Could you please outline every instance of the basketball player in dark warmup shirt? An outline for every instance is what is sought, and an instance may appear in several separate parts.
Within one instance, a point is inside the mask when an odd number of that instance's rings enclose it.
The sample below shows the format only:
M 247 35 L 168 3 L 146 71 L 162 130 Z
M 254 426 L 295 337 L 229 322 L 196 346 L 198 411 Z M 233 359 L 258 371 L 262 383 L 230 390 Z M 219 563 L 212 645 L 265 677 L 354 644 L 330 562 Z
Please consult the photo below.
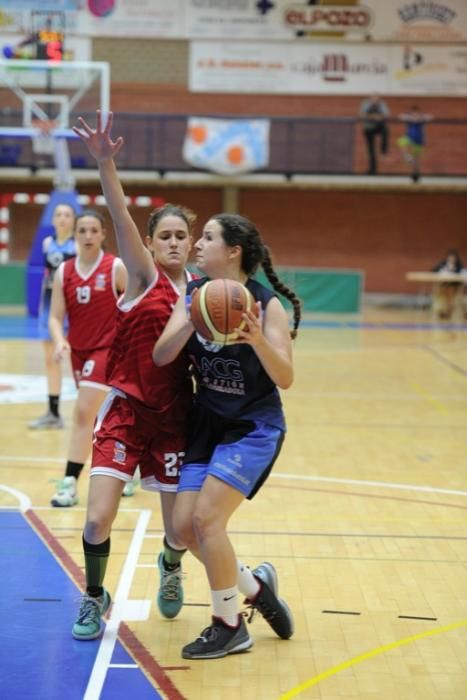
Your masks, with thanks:
M 273 269 L 268 251 L 254 225 L 247 219 L 238 215 L 222 214 L 214 217 L 206 224 L 201 239 L 196 243 L 198 268 L 210 278 L 232 278 L 245 284 L 256 300 L 260 315 L 250 312 L 243 314 L 248 326 L 238 333 L 238 344 L 221 346 L 204 341 L 194 330 L 184 299 L 179 300 L 169 321 L 153 352 L 155 364 L 164 365 L 173 361 L 181 351 L 187 351 L 195 372 L 196 384 L 195 404 L 186 453 L 181 471 L 174 513 L 174 525 L 180 539 L 204 564 L 210 584 L 213 609 L 212 624 L 203 631 L 198 639 L 183 648 L 182 657 L 193 659 L 216 658 L 248 649 L 253 644 L 239 611 L 238 591 L 242 593 L 253 608 L 260 611 L 279 637 L 287 640 L 293 633 L 293 618 L 287 606 L 277 595 L 277 577 L 274 567 L 266 561 L 251 572 L 237 560 L 226 530 L 229 518 L 245 498 L 252 498 L 266 479 L 279 453 L 284 438 L 285 422 L 278 387 L 287 389 L 293 381 L 292 350 L 287 315 L 275 294 L 251 278 L 260 263 L 274 289 L 288 298 L 294 306 L 294 337 L 300 320 L 300 303 L 295 294 L 281 283 Z M 188 284 L 188 293 L 196 293 L 195 288 L 207 282 L 207 277 Z
M 76 247 L 73 232 L 75 212 L 72 206 L 66 203 L 61 203 L 55 207 L 52 218 L 54 234 L 45 237 L 42 243 L 42 249 L 44 257 L 44 275 L 42 281 L 38 323 L 39 329 L 39 336 L 43 342 L 48 392 L 48 409 L 46 413 L 28 424 L 29 429 L 58 429 L 63 428 L 63 421 L 60 415 L 59 406 L 61 385 L 62 381 L 61 365 L 54 360 L 54 345 L 51 338 L 48 324 L 49 320 L 53 281 L 56 272 L 62 262 L 76 256 Z

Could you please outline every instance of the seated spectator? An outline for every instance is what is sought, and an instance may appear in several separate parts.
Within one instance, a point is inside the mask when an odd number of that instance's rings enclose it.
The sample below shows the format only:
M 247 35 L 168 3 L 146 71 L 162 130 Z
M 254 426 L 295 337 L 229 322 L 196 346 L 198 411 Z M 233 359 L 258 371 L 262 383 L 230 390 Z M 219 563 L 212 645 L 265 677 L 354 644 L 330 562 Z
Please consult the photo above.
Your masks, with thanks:
M 440 319 L 450 319 L 456 306 L 456 302 L 461 305 L 463 312 L 463 291 L 464 283 L 461 281 L 458 282 L 446 281 L 436 285 L 434 293 L 434 303 L 433 307 L 435 312 Z M 432 272 L 460 274 L 463 270 L 463 264 L 457 249 L 448 250 L 445 258 L 435 265 L 432 269 Z

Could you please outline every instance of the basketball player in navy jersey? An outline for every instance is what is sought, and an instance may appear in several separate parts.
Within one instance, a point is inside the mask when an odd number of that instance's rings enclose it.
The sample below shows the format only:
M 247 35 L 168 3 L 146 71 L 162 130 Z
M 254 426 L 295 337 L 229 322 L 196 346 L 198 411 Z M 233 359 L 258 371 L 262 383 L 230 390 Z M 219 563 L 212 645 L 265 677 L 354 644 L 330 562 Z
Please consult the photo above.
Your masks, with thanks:
M 101 618 L 110 605 L 110 595 L 103 586 L 106 567 L 110 553 L 110 535 L 124 485 L 130 481 L 139 464 L 142 487 L 160 493 L 165 534 L 163 551 L 158 558 L 161 582 L 157 600 L 161 614 L 168 618 L 176 617 L 183 604 L 181 558 L 186 550 L 177 540 L 172 524 L 172 510 L 175 499 L 180 461 L 185 449 L 188 414 L 192 399 L 192 383 L 186 359 L 181 356 L 162 370 L 153 364 L 151 354 L 155 340 L 159 337 L 179 297 L 184 299 L 187 283 L 193 278 L 185 268 L 191 248 L 191 232 L 196 216 L 186 208 L 168 204 L 154 211 L 150 216 L 145 245 L 127 207 L 114 160 L 123 143 L 123 138 L 111 139 L 112 113 L 104 126 L 98 111 L 95 131 L 82 119 L 74 130 L 97 161 L 103 192 L 113 221 L 120 253 L 128 272 L 128 282 L 125 293 L 118 303 L 117 331 L 107 369 L 107 377 L 112 389 L 97 417 L 94 437 L 86 522 L 83 534 L 83 546 L 86 569 L 86 589 L 72 633 L 77 640 L 95 639 L 101 632 Z
M 59 404 L 62 378 L 61 365 L 54 360 L 54 347 L 48 325 L 54 275 L 60 264 L 76 255 L 76 248 L 73 233 L 75 214 L 74 208 L 65 202 L 56 206 L 53 212 L 52 223 L 55 230 L 54 234 L 45 237 L 42 243 L 42 249 L 44 257 L 44 274 L 42 282 L 39 310 L 39 336 L 43 342 L 48 393 L 48 409 L 46 413 L 28 424 L 29 428 L 34 430 L 63 428 L 63 421 L 60 415 Z
M 251 499 L 265 481 L 280 451 L 285 431 L 285 422 L 278 388 L 287 389 L 293 382 L 292 348 L 286 313 L 275 293 L 253 280 L 252 276 L 261 264 L 273 288 L 291 301 L 294 308 L 294 338 L 300 321 L 300 302 L 294 293 L 281 283 L 273 269 L 269 253 L 254 225 L 241 215 L 221 214 L 208 221 L 196 246 L 196 265 L 208 276 L 188 284 L 188 294 L 192 294 L 209 279 L 230 278 L 245 284 L 257 302 L 260 317 L 251 312 L 243 314 L 248 326 L 238 333 L 238 344 L 221 346 L 204 341 L 194 330 L 184 298 L 178 301 L 173 313 L 153 352 L 153 358 L 158 367 L 171 362 L 182 352 L 188 353 L 196 378 L 195 402 L 186 452 L 181 471 L 174 513 L 174 525 L 180 539 L 204 564 L 210 585 L 213 609 L 212 624 L 203 630 L 199 638 L 182 649 L 182 657 L 192 659 L 211 659 L 246 650 L 253 644 L 239 610 L 238 592 L 242 592 L 253 609 L 259 610 L 279 637 L 287 640 L 293 633 L 293 618 L 286 604 L 277 596 L 277 576 L 273 566 L 266 561 L 251 572 L 237 560 L 226 530 L 229 519 L 245 498 Z

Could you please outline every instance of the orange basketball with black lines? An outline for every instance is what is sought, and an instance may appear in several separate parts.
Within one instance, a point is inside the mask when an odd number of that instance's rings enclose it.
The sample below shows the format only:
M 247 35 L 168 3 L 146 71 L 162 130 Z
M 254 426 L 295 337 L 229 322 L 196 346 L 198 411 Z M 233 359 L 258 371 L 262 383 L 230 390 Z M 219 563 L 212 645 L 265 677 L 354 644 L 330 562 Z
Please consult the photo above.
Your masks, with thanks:
M 207 282 L 195 291 L 193 289 L 190 313 L 192 322 L 199 335 L 207 341 L 221 345 L 231 345 L 237 342 L 236 328 L 243 329 L 246 324 L 243 318 L 243 313 L 250 310 L 257 314 L 257 306 L 251 293 L 244 285 L 237 281 L 224 278 L 220 278 Z

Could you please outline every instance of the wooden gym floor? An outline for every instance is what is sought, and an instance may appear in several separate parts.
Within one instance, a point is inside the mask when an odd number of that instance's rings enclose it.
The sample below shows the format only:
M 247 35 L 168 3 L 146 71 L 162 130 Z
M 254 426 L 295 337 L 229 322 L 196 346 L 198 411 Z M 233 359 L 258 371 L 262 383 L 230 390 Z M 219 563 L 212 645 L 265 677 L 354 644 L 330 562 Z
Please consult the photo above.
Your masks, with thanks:
M 47 664 L 48 674 L 68 673 L 71 698 L 127 697 L 124 685 L 136 669 L 148 687 L 132 695 L 170 700 L 238 700 L 239 696 L 256 700 L 466 700 L 467 684 L 467 327 L 433 325 L 423 312 L 371 310 L 352 320 L 314 317 L 301 331 L 295 348 L 296 382 L 283 396 L 289 424 L 288 438 L 270 479 L 255 500 L 244 504 L 231 522 L 232 539 L 239 557 L 252 568 L 265 559 L 274 563 L 280 576 L 280 592 L 294 611 L 296 631 L 290 642 L 276 639 L 258 616 L 249 627 L 256 643 L 251 652 L 213 661 L 188 662 L 179 656 L 182 645 L 192 640 L 209 621 L 209 594 L 202 568 L 188 555 L 184 558 L 186 604 L 176 621 L 162 620 L 153 600 L 159 581 L 155 561 L 161 545 L 161 518 L 157 497 L 138 490 L 133 498 L 124 500 L 112 535 L 112 553 L 106 583 L 116 602 L 102 642 L 74 643 L 69 632 L 76 610 L 82 576 L 81 536 L 88 479 L 86 470 L 80 482 L 80 506 L 70 509 L 51 509 L 48 502 L 64 467 L 72 400 L 62 403 L 68 427 L 64 431 L 32 433 L 25 424 L 43 411 L 41 343 L 4 330 L 0 345 L 0 514 L 15 514 L 22 522 L 5 522 L 0 553 L 3 583 L 0 590 L 4 611 L 0 647 L 3 666 L 0 696 L 39 700 L 59 698 L 50 681 L 21 693 L 22 647 L 29 648 L 39 623 L 47 631 L 28 659 L 27 666 Z M 21 614 L 32 599 L 48 611 L 38 624 L 34 613 Z M 35 544 L 15 545 L 15 532 L 32 529 Z M 5 665 L 2 649 L 12 635 L 17 651 Z M 42 598 L 26 594 L 34 570 Z M 66 630 L 59 645 L 52 632 L 57 616 Z M 49 557 L 44 570 L 35 548 L 45 548 Z M 45 595 L 52 586 L 50 567 L 54 567 L 56 598 Z M 18 383 L 25 399 L 11 398 Z M 106 683 L 119 671 L 111 694 Z M 39 380 L 39 394 L 32 389 Z

